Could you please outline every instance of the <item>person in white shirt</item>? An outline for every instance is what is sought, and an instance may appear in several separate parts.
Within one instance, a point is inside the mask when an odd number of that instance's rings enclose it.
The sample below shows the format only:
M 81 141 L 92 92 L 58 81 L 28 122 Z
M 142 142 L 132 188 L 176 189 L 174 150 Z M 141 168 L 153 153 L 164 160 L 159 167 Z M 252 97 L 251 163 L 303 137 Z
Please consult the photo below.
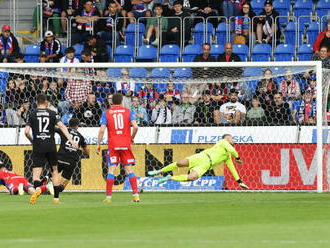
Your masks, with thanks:
M 131 98 L 134 94 L 135 87 L 135 83 L 129 77 L 129 71 L 126 69 L 122 69 L 121 72 L 121 80 L 116 82 L 116 88 L 117 92 L 122 94 L 123 96 L 123 106 L 126 108 L 130 108 L 131 104 Z
M 159 100 L 158 103 L 152 111 L 151 121 L 155 124 L 171 124 L 172 122 L 172 117 L 170 108 L 167 105 L 164 95 L 161 94 L 158 99 Z
M 229 99 L 230 101 L 220 106 L 220 113 L 221 123 L 228 124 L 228 123 L 237 124 L 241 124 L 245 121 L 246 111 L 246 107 L 238 101 L 238 93 L 235 89 L 231 89 L 233 90 L 230 90 Z
M 65 49 L 65 56 L 64 56 L 60 59 L 60 63 L 79 63 L 79 59 L 74 57 L 75 49 L 73 47 L 69 47 Z M 63 68 L 62 67 L 61 72 L 74 72 L 75 70 L 75 68 Z

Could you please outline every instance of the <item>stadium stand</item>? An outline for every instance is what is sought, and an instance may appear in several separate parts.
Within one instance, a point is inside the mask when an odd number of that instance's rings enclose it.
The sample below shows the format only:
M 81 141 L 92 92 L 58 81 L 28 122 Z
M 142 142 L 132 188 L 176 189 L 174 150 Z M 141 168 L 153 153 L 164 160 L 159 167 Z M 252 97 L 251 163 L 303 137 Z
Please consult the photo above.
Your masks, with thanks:
M 134 56 L 134 46 L 126 45 L 121 45 L 117 47 L 114 54 L 114 62 L 133 62 Z

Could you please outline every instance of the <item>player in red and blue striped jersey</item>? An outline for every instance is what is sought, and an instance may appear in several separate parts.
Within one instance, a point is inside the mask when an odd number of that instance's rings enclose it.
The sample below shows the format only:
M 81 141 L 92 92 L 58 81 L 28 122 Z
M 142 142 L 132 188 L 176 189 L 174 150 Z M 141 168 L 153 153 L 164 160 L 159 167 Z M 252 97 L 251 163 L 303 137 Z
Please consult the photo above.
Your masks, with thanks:
M 114 94 L 112 99 L 114 106 L 108 109 L 103 112 L 100 124 L 101 125 L 98 136 L 97 150 L 97 154 L 99 154 L 101 149 L 100 145 L 106 128 L 108 132 L 108 152 L 107 156 L 108 172 L 106 183 L 106 198 L 103 202 L 110 203 L 111 201 L 112 187 L 115 179 L 114 174 L 117 165 L 121 164 L 124 168 L 127 175 L 133 191 L 133 201 L 138 202 L 140 201 L 138 193 L 137 180 L 132 168 L 135 164 L 135 158 L 132 152 L 131 144 L 134 143 L 134 139 L 138 129 L 138 127 L 134 113 L 128 109 L 121 106 L 124 97 L 120 94 Z M 133 127 L 133 131 L 131 135 L 131 125 Z

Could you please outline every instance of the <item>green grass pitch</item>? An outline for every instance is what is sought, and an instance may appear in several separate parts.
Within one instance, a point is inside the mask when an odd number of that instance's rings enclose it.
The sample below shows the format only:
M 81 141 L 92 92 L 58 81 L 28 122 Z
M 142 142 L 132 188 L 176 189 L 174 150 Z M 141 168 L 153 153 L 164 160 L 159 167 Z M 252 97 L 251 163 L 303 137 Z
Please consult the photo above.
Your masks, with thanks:
M 113 203 L 109 204 L 103 203 L 104 193 L 63 193 L 61 197 L 62 204 L 58 206 L 53 205 L 51 196 L 41 196 L 36 205 L 28 205 L 29 196 L 11 196 L 7 194 L 0 194 L 0 219 L 1 223 L 0 246 L 6 248 L 17 247 L 60 248 L 64 247 L 77 248 L 119 247 L 150 248 L 212 247 L 259 248 L 287 247 L 294 248 L 330 247 L 330 195 L 326 193 L 322 194 L 312 193 L 145 193 L 141 195 L 141 202 L 137 204 L 131 203 L 131 193 L 113 193 Z

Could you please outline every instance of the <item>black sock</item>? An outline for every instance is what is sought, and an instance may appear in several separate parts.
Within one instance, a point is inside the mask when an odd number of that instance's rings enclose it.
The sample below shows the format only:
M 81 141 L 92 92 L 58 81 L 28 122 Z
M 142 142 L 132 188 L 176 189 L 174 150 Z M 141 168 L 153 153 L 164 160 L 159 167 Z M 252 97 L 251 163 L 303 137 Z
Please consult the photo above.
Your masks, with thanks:
M 54 186 L 54 199 L 58 199 L 59 197 L 60 190 L 60 186 Z
M 57 186 L 59 187 L 59 192 L 63 192 L 64 188 L 64 186 L 62 185 Z
M 237 183 L 242 183 L 241 179 L 239 179 L 238 178 Z
M 41 181 L 37 180 L 36 179 L 33 183 L 34 185 L 35 190 L 36 189 L 41 186 L 42 186 L 42 185 Z

